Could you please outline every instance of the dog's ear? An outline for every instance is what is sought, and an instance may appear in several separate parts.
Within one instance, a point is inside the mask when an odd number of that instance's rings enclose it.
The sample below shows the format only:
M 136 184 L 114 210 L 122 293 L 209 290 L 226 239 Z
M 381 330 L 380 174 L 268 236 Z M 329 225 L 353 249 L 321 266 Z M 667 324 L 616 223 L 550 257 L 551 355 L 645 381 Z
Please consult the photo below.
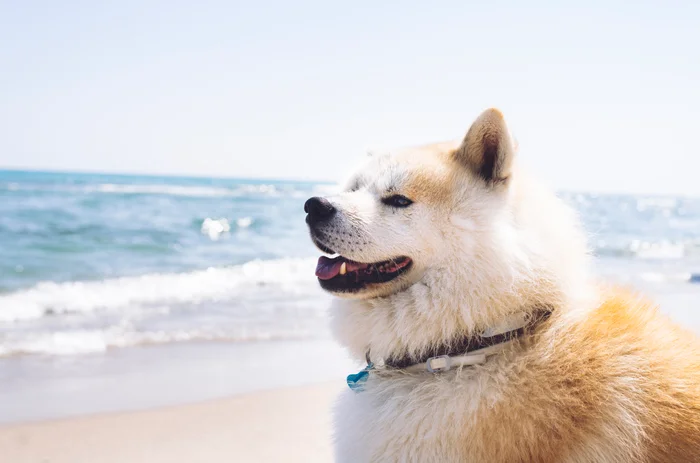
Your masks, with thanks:
M 499 110 L 492 108 L 484 111 L 473 123 L 459 148 L 455 152 L 455 156 L 458 161 L 490 184 L 497 184 L 506 182 L 510 175 L 515 149 L 504 118 Z

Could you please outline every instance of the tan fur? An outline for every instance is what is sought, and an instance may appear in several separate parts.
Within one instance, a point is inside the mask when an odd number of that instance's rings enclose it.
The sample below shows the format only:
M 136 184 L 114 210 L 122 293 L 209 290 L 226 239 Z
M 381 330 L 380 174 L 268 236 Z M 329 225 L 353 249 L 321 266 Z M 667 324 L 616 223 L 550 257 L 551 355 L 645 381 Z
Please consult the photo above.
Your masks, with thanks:
M 578 323 L 568 323 L 556 316 L 522 347 L 523 351 L 503 374 L 502 383 L 494 386 L 502 389 L 503 399 L 492 406 L 483 403 L 466 442 L 467 451 L 475 461 L 691 461 L 700 461 L 700 350 L 695 336 L 676 327 L 647 303 L 625 294 L 614 294 Z
M 498 181 L 504 181 L 510 176 L 514 147 L 502 113 L 496 109 L 490 109 L 483 112 L 471 126 L 461 146 L 455 152 L 456 159 L 479 175 L 485 163 L 493 163 L 493 177 Z
M 516 312 L 552 309 L 552 316 L 535 330 L 483 364 L 436 374 L 377 369 L 370 376 L 363 392 L 345 391 L 336 408 L 336 455 L 338 461 L 499 462 L 663 462 L 700 461 L 700 345 L 697 338 L 658 314 L 653 305 L 629 292 L 597 288 L 589 276 L 585 238 L 572 211 L 525 173 L 514 161 L 515 149 L 501 112 L 489 109 L 476 120 L 462 142 L 430 145 L 376 157 L 353 177 L 344 193 L 329 199 L 339 212 L 320 228 L 323 244 L 350 259 L 370 263 L 407 255 L 413 260 L 412 270 L 391 282 L 370 286 L 356 294 L 336 299 L 331 310 L 334 334 L 360 362 L 369 351 L 373 361 L 407 355 L 417 359 L 435 347 L 477 334 Z M 387 208 L 380 199 L 393 194 L 403 194 L 415 202 L 406 209 Z

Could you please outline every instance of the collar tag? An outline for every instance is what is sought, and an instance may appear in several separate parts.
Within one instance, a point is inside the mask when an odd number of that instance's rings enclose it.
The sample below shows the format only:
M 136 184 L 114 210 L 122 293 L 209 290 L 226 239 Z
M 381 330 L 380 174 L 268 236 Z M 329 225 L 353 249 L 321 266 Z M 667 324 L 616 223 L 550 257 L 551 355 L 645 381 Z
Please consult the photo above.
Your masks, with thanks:
M 443 371 L 449 371 L 452 365 L 451 357 L 447 355 L 441 355 L 443 356 L 432 357 L 427 360 L 425 364 L 427 371 L 431 373 L 435 373 Z
M 367 366 L 362 370 L 355 374 L 351 374 L 347 376 L 347 383 L 350 389 L 357 393 L 364 391 L 364 384 L 367 380 L 369 376 L 370 371 L 374 368 L 373 363 L 369 362 Z

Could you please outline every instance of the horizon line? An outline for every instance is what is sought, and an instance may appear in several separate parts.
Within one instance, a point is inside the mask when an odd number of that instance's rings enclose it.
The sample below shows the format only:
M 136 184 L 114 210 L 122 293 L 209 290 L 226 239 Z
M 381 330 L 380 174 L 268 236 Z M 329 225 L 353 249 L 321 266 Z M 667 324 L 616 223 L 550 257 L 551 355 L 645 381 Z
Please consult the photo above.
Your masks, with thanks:
M 223 180 L 256 181 L 279 183 L 312 183 L 334 185 L 339 182 L 328 180 L 289 178 L 284 178 L 223 175 L 223 176 L 199 174 L 153 173 L 127 172 L 113 172 L 94 170 L 45 169 L 35 168 L 0 167 L 0 173 L 5 172 L 49 174 L 101 175 L 108 176 L 133 177 L 183 179 L 202 179 Z M 578 189 L 550 188 L 557 194 L 578 194 L 640 196 L 668 197 L 698 199 L 700 195 L 688 193 L 632 192 L 624 192 L 601 189 Z
M 150 173 L 122 171 L 111 171 L 60 169 L 48 168 L 50 169 L 36 168 L 4 167 L 0 167 L 0 172 L 36 173 L 53 174 L 101 175 L 108 176 L 137 177 L 145 177 L 156 178 L 161 177 L 177 179 L 203 179 L 226 180 L 250 180 L 276 182 L 303 183 L 313 183 L 332 184 L 337 183 L 330 180 L 290 178 L 261 177 L 245 176 L 223 175 L 190 174 L 168 173 Z

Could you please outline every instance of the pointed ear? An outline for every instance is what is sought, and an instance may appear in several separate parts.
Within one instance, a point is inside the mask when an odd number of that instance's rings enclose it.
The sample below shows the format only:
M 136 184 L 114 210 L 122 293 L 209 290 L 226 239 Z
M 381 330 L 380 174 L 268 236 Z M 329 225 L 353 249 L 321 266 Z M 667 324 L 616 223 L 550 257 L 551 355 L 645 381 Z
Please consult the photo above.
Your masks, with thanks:
M 474 121 L 461 145 L 455 152 L 456 160 L 484 179 L 489 184 L 505 183 L 511 174 L 511 168 L 515 149 L 504 118 L 499 110 L 492 108 L 486 110 Z

